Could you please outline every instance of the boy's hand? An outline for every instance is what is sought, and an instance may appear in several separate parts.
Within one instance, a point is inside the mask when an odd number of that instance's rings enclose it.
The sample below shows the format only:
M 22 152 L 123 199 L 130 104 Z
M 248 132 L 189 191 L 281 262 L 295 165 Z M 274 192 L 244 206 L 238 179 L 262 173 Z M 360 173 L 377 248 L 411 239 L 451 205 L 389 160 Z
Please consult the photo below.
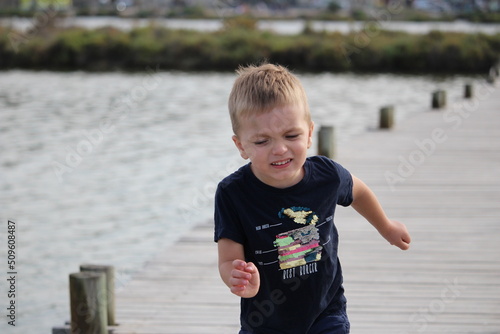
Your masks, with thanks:
M 380 231 L 381 235 L 392 245 L 396 246 L 403 250 L 407 250 L 410 246 L 411 238 L 409 232 L 404 224 L 397 221 L 389 220 L 390 224 L 385 225 Z
M 368 186 L 362 181 L 353 175 L 353 198 L 352 207 L 370 222 L 389 243 L 398 247 L 403 250 L 407 250 L 411 241 L 410 235 L 405 225 L 399 222 L 388 219 L 377 198 Z
M 243 245 L 241 244 L 226 238 L 222 238 L 218 241 L 219 269 L 221 277 L 232 293 L 243 298 L 249 298 L 253 297 L 258 293 L 260 285 L 260 276 L 257 268 L 252 262 L 246 262 L 240 259 L 245 258 Z
M 229 279 L 229 286 L 232 293 L 243 298 L 249 298 L 254 297 L 257 293 L 259 289 L 260 285 L 260 277 L 259 272 L 256 266 L 251 262 L 246 262 L 242 260 L 234 260 L 232 263 L 233 268 Z

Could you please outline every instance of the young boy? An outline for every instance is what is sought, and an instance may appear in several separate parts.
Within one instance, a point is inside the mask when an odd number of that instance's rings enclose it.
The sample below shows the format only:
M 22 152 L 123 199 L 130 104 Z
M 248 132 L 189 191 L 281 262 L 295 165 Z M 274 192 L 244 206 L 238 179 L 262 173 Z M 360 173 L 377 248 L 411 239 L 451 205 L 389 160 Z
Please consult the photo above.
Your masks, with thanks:
M 307 157 L 307 149 L 311 146 L 314 123 L 312 122 L 305 92 L 299 80 L 284 67 L 268 64 L 257 67 L 251 66 L 240 69 L 229 98 L 229 109 L 234 133 L 233 140 L 242 157 L 251 161 L 220 182 L 215 197 L 215 240 L 218 244 L 220 276 L 233 294 L 241 297 L 240 333 L 289 334 L 349 333 L 349 322 L 347 316 L 340 263 L 337 256 L 338 236 L 334 221 L 335 205 L 351 206 L 370 222 L 388 242 L 404 250 L 409 249 L 410 235 L 402 223 L 389 220 L 372 191 L 360 180 L 334 161 L 321 156 Z

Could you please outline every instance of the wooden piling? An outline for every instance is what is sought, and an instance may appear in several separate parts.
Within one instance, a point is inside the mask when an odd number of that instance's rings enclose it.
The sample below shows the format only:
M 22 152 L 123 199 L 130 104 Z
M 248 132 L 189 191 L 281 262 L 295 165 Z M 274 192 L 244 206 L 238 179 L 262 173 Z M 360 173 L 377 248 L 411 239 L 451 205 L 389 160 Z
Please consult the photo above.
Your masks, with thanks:
M 326 156 L 332 159 L 334 158 L 335 152 L 334 126 L 321 126 L 318 135 L 318 155 Z
M 106 283 L 105 274 L 94 272 L 81 272 L 70 274 L 69 278 L 70 284 L 71 325 L 71 334 L 81 333 L 104 334 L 108 334 L 107 327 L 108 322 L 107 315 L 107 306 Z
M 470 83 L 466 84 L 465 83 L 464 92 L 464 98 L 469 99 L 473 97 L 473 85 Z
M 394 106 L 390 105 L 386 106 L 385 106 L 380 109 L 380 116 L 379 125 L 380 129 L 391 129 L 394 125 Z
M 446 105 L 446 91 L 442 90 L 437 90 L 432 93 L 432 107 L 433 109 L 437 109 L 444 108 Z
M 488 83 L 493 84 L 495 83 L 496 79 L 498 76 L 498 69 L 495 67 L 491 67 L 488 73 L 487 80 Z
M 105 280 L 106 290 L 105 288 L 107 303 L 107 317 L 109 326 L 113 326 L 116 324 L 115 319 L 115 293 L 114 278 L 115 280 L 114 267 L 112 266 L 87 264 L 83 264 L 79 266 L 81 272 L 88 272 L 103 273 L 105 276 Z

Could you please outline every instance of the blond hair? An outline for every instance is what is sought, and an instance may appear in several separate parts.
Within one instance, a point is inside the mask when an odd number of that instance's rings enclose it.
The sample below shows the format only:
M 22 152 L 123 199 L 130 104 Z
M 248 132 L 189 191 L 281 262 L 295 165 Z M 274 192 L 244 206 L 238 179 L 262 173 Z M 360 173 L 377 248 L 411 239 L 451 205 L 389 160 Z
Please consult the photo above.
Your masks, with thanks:
M 247 117 L 253 114 L 262 114 L 268 112 L 277 107 L 290 106 L 297 106 L 302 107 L 305 113 L 306 120 L 310 123 L 311 117 L 304 88 L 297 77 L 284 67 L 278 65 L 268 64 L 264 64 L 259 66 L 254 66 L 240 67 L 237 71 L 238 77 L 235 81 L 229 97 L 228 106 L 234 134 L 238 133 L 241 118 Z

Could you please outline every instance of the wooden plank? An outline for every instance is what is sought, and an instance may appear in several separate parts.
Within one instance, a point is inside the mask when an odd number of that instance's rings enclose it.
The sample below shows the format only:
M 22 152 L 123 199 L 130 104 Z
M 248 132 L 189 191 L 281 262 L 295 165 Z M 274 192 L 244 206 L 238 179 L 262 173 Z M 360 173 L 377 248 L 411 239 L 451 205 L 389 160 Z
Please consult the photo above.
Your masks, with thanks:
M 340 257 L 343 268 L 348 310 L 353 334 L 428 333 L 500 333 L 500 130 L 500 94 L 497 86 L 471 101 L 475 107 L 466 112 L 458 113 L 465 105 L 463 101 L 455 101 L 441 111 L 426 111 L 388 131 L 369 132 L 338 148 L 337 160 L 374 189 L 390 217 L 406 223 L 413 237 L 412 248 L 405 253 L 387 244 L 372 227 L 350 208 L 338 208 L 336 222 L 340 235 Z M 159 253 L 116 297 L 117 326 L 114 334 L 201 333 L 238 333 L 239 299 L 228 292 L 218 275 L 216 245 L 212 240 L 214 226 L 207 222 L 198 226 L 169 249 Z M 391 185 L 386 178 L 387 172 L 398 173 L 402 160 L 419 159 L 401 181 Z M 436 131 L 441 131 L 441 140 L 431 142 Z

